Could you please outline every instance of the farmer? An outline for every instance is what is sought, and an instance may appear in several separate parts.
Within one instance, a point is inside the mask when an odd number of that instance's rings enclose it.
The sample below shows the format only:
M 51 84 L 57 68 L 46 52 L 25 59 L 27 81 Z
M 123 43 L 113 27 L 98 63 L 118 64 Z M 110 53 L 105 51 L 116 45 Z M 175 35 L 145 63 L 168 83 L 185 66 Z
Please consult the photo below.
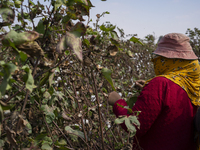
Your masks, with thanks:
M 183 34 L 177 33 L 171 33 L 166 35 L 159 41 L 157 49 L 153 53 L 155 57 L 152 60 L 156 77 L 145 82 L 145 84 L 135 104 L 132 109 L 134 111 L 142 111 L 139 115 L 140 127 L 137 131 L 133 145 L 133 149 L 140 150 L 138 149 L 151 150 L 196 150 L 196 145 L 194 141 L 194 125 L 193 121 L 198 105 L 200 105 L 199 93 L 200 83 L 200 67 L 197 58 L 192 49 L 189 42 L 189 38 Z M 117 92 L 110 92 L 108 99 L 109 104 L 113 106 L 113 111 L 117 117 L 121 115 L 128 115 L 127 109 L 120 107 L 117 103 L 124 106 L 127 106 L 126 101 L 121 98 Z M 127 131 L 127 129 L 124 123 L 120 125 Z M 142 80 L 140 83 L 136 81 L 136 85 L 142 85 Z

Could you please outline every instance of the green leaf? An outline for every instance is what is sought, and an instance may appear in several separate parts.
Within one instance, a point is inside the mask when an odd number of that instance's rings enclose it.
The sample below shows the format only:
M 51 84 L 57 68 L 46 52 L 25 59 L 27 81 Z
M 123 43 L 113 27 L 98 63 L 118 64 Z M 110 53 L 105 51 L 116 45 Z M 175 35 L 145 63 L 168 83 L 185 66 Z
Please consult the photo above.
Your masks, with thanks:
M 28 57 L 27 54 L 23 53 L 25 52 L 19 51 L 19 54 L 22 61 L 26 61 Z
M 89 5 L 88 4 L 87 0 L 77 0 L 75 1 L 85 5 Z
M 38 26 L 37 24 L 35 31 L 39 33 L 44 34 L 45 32 L 45 27 L 43 23 L 45 21 L 41 20 L 38 22 Z
M 9 104 L 11 105 L 2 106 L 4 105 L 1 106 L 3 110 L 9 110 L 13 108 L 16 104 Z
M 112 31 L 117 27 L 115 26 L 107 27 L 106 29 L 105 25 L 101 25 L 99 28 L 103 31 L 108 32 L 108 31 Z
M 59 141 L 57 141 L 56 140 L 55 145 L 59 146 L 63 146 L 67 145 L 67 144 L 66 140 L 62 139 Z
M 85 26 L 82 22 L 78 22 L 78 24 L 77 22 L 73 28 L 72 28 L 70 32 L 74 34 L 76 37 L 80 37 L 84 35 L 85 35 L 86 31 L 86 27 Z
M 55 10 L 57 10 L 60 6 L 65 5 L 65 1 L 63 0 L 56 0 L 55 3 L 54 8 L 55 6 Z
M 121 123 L 125 122 L 125 124 L 127 128 L 127 129 L 131 134 L 130 133 L 131 137 L 135 135 L 136 133 L 136 127 L 133 125 L 135 125 L 139 128 L 140 128 L 140 124 L 137 117 L 135 116 L 130 115 L 129 117 L 125 116 L 123 116 L 119 118 L 115 119 L 115 123 L 118 124 L 123 124 Z
M 28 13 L 24 12 L 23 11 L 23 15 L 24 19 L 30 19 L 30 15 Z
M 51 138 L 51 137 L 46 136 L 42 139 L 42 141 L 43 139 L 42 144 L 47 143 L 51 145 L 53 142 Z
M 26 87 L 31 93 L 33 89 L 37 87 L 34 85 L 34 79 L 32 75 L 32 71 L 29 67 L 28 65 L 24 66 L 23 65 L 22 69 L 25 70 L 26 73 L 25 78 Z
M 115 86 L 114 88 L 113 82 L 111 77 L 112 71 L 107 68 L 102 68 L 102 73 L 104 77 L 110 84 L 114 91 L 116 91 Z
M 44 143 L 41 148 L 43 149 L 41 150 L 52 150 L 51 146 L 47 143 Z
M 82 15 L 88 15 L 89 17 L 89 9 L 90 11 L 91 7 L 94 7 L 91 2 L 90 0 L 75 0 L 75 2 L 77 2 L 79 9 L 80 10 Z
M 61 41 L 57 44 L 57 50 L 60 54 L 62 51 L 63 50 L 67 49 L 67 47 L 70 47 L 81 61 L 82 61 L 82 44 L 81 39 L 72 33 L 68 32 L 66 32 L 66 35 L 62 37 Z
M 54 72 L 50 74 L 49 79 L 49 86 L 50 88 L 52 84 L 54 80 L 53 80 L 55 73 L 56 72 Z
M 44 77 L 40 80 L 39 87 L 43 86 L 46 82 L 47 83 L 48 80 L 50 75 L 50 72 L 46 72 L 44 75 Z
M 106 11 L 107 12 L 103 12 L 106 14 L 110 14 L 110 12 Z
M 13 26 L 12 29 L 17 30 L 21 28 L 22 27 L 18 24 L 15 24 L 14 28 Z
M 69 15 L 65 15 L 62 19 L 62 23 L 65 24 L 66 23 L 70 20 L 70 16 Z
M 8 8 L 1 8 L 0 10 L 0 14 L 2 17 L 4 22 L 8 22 L 12 23 L 14 20 L 14 11 L 12 9 Z
M 140 43 L 138 44 L 144 45 L 139 39 L 133 36 L 133 38 L 132 36 L 129 40 L 135 43 Z
M 131 124 L 130 119 L 126 117 L 125 120 L 125 124 L 127 128 L 128 131 L 132 133 L 133 133 L 134 136 L 136 132 L 136 127 L 135 126 Z
M 52 96 L 54 92 L 54 89 L 51 85 L 50 88 L 49 87 L 48 91 L 50 94 Z
M 119 46 L 120 45 L 118 41 L 112 38 L 110 38 L 111 43 L 115 45 L 115 46 Z
M 93 31 L 93 29 L 89 27 L 88 27 L 86 31 L 86 34 L 89 35 L 98 35 L 98 32 L 97 31 Z
M 84 39 L 83 42 L 87 47 L 88 49 L 90 45 L 90 43 L 88 39 Z
M 127 54 L 128 56 L 132 58 L 134 56 L 132 52 L 129 50 L 128 49 Z
M 20 45 L 26 42 L 28 42 L 33 41 L 39 37 L 39 34 L 38 33 L 34 31 L 30 31 L 19 33 L 15 32 L 17 31 L 11 30 L 7 35 L 6 34 L 2 40 L 3 45 L 7 46 L 11 46 L 12 45 L 9 43 L 13 43 L 15 45 Z
M 32 134 L 32 128 L 31 124 L 27 121 L 29 120 L 25 120 L 28 122 L 26 125 L 27 129 L 28 129 L 28 133 L 31 134 Z
M 46 133 L 42 133 L 38 134 L 34 141 L 37 145 L 41 140 L 42 140 L 49 134 Z
M 124 106 L 119 104 L 118 102 L 117 105 L 122 108 L 124 108 Z
M 0 140 L 0 147 L 3 147 L 5 142 L 5 140 Z M 0 134 L 1 136 L 1 132 L 0 130 Z
M 119 32 L 121 37 L 124 37 L 125 34 L 123 29 L 121 29 L 117 27 L 117 28 Z
M 127 100 L 127 103 L 130 108 L 132 108 L 136 101 L 137 101 L 137 97 L 135 96 L 136 97 L 132 97 Z
M 116 31 L 110 31 L 111 37 L 115 40 L 119 40 L 119 37 Z
M 4 95 L 7 88 L 9 79 L 10 79 L 11 75 L 17 68 L 14 64 L 10 63 L 5 63 L 4 61 L 0 61 L 0 65 L 4 66 L 3 67 L 3 72 L 4 76 L 2 81 L 0 85 L 0 98 Z
M 42 104 L 41 109 L 44 113 L 45 114 L 45 118 L 48 124 L 49 124 L 55 119 L 55 115 L 53 111 L 55 110 L 47 105 L 43 105 Z
M 70 134 L 71 133 L 72 133 L 84 139 L 85 137 L 84 138 L 84 133 L 78 130 L 73 130 L 70 126 L 66 126 L 65 129 L 66 132 Z
M 63 95 L 64 96 L 65 95 L 61 92 L 56 92 L 56 96 L 60 98 L 58 99 L 64 99 Z
M 140 128 L 140 122 L 139 122 L 137 117 L 135 116 L 130 115 L 129 117 L 128 117 L 131 122 L 137 126 L 137 128 Z
M 17 1 L 19 0 L 15 1 L 14 2 L 16 8 L 20 8 L 21 4 L 21 1 Z
M 119 124 L 123 123 L 126 117 L 125 115 L 125 117 L 117 118 L 115 120 L 115 124 Z

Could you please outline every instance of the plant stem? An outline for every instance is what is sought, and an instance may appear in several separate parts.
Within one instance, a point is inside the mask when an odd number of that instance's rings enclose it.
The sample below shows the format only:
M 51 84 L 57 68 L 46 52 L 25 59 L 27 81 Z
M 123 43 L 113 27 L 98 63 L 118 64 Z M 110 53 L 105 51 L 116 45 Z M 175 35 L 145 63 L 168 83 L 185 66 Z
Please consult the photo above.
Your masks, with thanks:
M 72 83 L 74 91 L 76 98 L 75 98 L 77 102 L 79 110 L 80 113 L 81 110 L 80 105 L 78 101 L 78 98 L 74 84 L 74 82 Z M 83 129 L 86 142 L 87 142 L 87 137 L 85 129 L 85 126 L 83 120 L 83 115 L 81 115 L 81 121 Z M 89 150 L 89 148 L 87 144 L 87 149 Z M 86 122 L 86 121 L 85 120 L 85 122 Z
M 99 120 L 101 133 L 102 147 L 103 150 L 105 150 L 104 143 L 103 130 L 101 116 L 101 111 L 99 99 L 98 94 L 96 83 L 92 69 L 91 70 L 91 75 L 94 83 L 95 93 L 96 99 L 98 106 L 98 110 Z
M 71 148 L 72 147 L 73 148 L 69 140 L 63 132 L 55 122 L 53 120 L 53 123 L 58 129 L 67 141 Z
M 43 118 L 45 123 L 50 136 L 53 141 L 53 137 L 50 129 L 46 121 L 44 114 L 43 113 Z M 54 148 L 54 143 L 53 146 Z M 39 104 L 39 103 L 38 102 L 38 104 Z
M 22 115 L 26 106 L 28 98 L 28 96 L 30 92 L 27 88 L 26 93 L 26 94 L 24 102 L 23 107 L 21 111 L 21 115 Z M 34 79 L 34 75 L 36 74 L 36 69 L 38 65 L 39 59 L 40 59 L 39 57 L 36 61 L 35 68 L 34 66 L 33 74 L 32 75 Z
M 15 94 L 14 94 L 5 101 L 5 103 L 7 103 L 14 97 L 19 93 L 26 87 L 24 85 L 21 90 L 20 88 Z

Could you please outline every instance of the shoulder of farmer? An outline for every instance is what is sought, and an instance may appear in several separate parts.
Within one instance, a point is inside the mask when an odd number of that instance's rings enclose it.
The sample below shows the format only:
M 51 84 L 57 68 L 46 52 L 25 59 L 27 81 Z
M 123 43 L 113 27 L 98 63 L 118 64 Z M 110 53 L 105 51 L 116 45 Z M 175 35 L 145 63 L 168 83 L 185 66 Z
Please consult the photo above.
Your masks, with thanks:
M 158 76 L 158 77 L 153 78 L 150 82 L 145 85 L 141 93 L 142 94 L 146 94 L 150 95 L 148 94 L 152 95 L 153 93 L 156 94 L 167 91 L 169 87 L 169 81 L 170 83 L 169 79 L 166 79 L 168 78 Z
M 168 83 L 169 79 L 166 78 L 161 76 L 156 76 L 158 77 L 155 77 L 144 86 L 151 85 L 149 86 L 158 85 L 164 85 Z

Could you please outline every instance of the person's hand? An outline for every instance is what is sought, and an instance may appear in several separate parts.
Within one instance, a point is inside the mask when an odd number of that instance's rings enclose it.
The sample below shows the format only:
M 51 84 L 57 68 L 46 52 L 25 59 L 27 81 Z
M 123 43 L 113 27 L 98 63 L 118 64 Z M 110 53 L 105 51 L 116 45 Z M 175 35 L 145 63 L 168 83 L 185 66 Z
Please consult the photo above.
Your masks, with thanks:
M 135 82 L 135 87 L 141 89 L 143 88 L 145 81 L 146 80 L 138 80 L 136 81 Z
M 114 91 L 110 93 L 108 97 L 108 101 L 109 105 L 112 105 L 113 106 L 117 100 L 121 99 L 121 96 L 116 92 Z

